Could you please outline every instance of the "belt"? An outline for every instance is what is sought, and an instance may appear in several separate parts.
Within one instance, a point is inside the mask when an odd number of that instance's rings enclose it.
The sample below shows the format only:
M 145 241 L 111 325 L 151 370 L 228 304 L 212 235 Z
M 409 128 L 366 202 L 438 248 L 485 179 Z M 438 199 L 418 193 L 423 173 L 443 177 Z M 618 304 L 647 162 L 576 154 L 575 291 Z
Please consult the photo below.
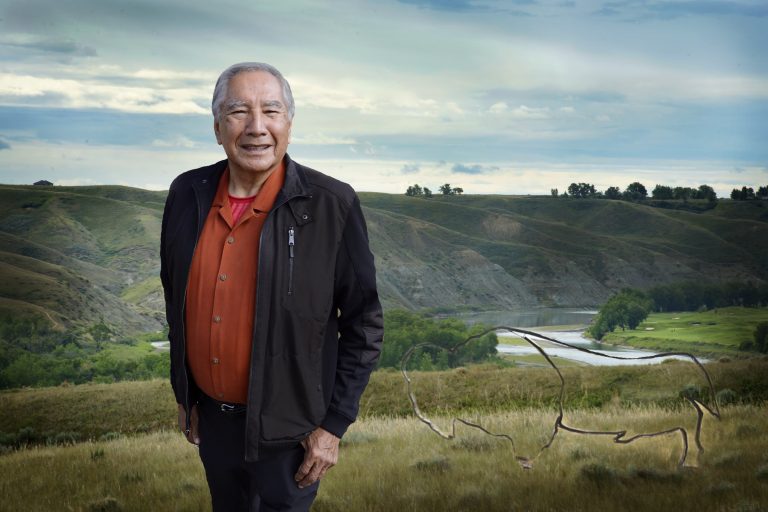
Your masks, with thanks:
M 220 402 L 214 399 L 205 394 L 202 394 L 201 398 L 211 402 L 219 410 L 224 413 L 234 415 L 245 414 L 247 407 L 245 404 Z

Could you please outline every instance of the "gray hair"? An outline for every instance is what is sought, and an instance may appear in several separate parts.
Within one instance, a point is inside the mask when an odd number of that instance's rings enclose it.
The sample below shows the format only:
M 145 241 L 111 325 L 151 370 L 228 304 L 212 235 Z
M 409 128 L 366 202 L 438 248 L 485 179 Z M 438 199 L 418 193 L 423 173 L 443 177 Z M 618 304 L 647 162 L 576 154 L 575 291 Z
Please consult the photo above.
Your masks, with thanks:
M 212 112 L 215 119 L 218 119 L 222 102 L 229 85 L 230 80 L 239 73 L 254 71 L 265 71 L 276 77 L 281 84 L 282 88 L 283 98 L 285 102 L 289 117 L 292 121 L 295 111 L 295 104 L 289 83 L 277 69 L 269 64 L 257 62 L 243 62 L 231 66 L 221 73 L 216 83 L 213 94 L 212 103 Z

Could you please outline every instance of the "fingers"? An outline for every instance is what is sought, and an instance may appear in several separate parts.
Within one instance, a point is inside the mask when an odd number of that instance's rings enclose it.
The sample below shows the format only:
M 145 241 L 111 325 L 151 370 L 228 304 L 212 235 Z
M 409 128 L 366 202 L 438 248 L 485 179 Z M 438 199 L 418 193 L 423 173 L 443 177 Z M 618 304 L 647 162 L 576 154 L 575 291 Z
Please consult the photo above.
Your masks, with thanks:
M 295 479 L 299 488 L 304 488 L 313 484 L 323 477 L 329 468 L 334 465 L 320 460 L 312 462 L 306 459 L 297 473 Z
M 295 480 L 300 489 L 313 484 L 324 476 L 328 469 L 334 466 L 338 459 L 338 451 L 339 439 L 321 428 L 318 428 L 305 439 L 301 443 L 305 450 L 304 460 L 295 474 Z

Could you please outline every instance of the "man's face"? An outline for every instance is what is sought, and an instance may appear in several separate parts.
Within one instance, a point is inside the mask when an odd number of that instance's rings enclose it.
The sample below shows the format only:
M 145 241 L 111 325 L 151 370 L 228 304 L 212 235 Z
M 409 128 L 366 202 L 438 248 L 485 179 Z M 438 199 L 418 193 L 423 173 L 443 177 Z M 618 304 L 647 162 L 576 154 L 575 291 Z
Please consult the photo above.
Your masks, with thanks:
M 218 143 L 222 145 L 228 157 L 230 172 L 237 173 L 261 173 L 274 170 L 280 163 L 285 155 L 290 139 L 291 123 L 279 80 L 268 72 L 260 71 L 241 72 L 231 78 L 217 118 L 214 122 L 214 129 Z

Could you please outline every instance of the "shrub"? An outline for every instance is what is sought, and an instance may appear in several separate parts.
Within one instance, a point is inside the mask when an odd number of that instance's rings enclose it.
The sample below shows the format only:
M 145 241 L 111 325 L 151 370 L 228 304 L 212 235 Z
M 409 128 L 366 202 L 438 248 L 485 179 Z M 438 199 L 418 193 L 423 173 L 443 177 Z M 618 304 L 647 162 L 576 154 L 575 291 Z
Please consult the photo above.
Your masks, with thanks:
M 737 402 L 738 397 L 736 392 L 728 388 L 720 389 L 716 394 L 717 402 L 721 405 L 728 405 Z

